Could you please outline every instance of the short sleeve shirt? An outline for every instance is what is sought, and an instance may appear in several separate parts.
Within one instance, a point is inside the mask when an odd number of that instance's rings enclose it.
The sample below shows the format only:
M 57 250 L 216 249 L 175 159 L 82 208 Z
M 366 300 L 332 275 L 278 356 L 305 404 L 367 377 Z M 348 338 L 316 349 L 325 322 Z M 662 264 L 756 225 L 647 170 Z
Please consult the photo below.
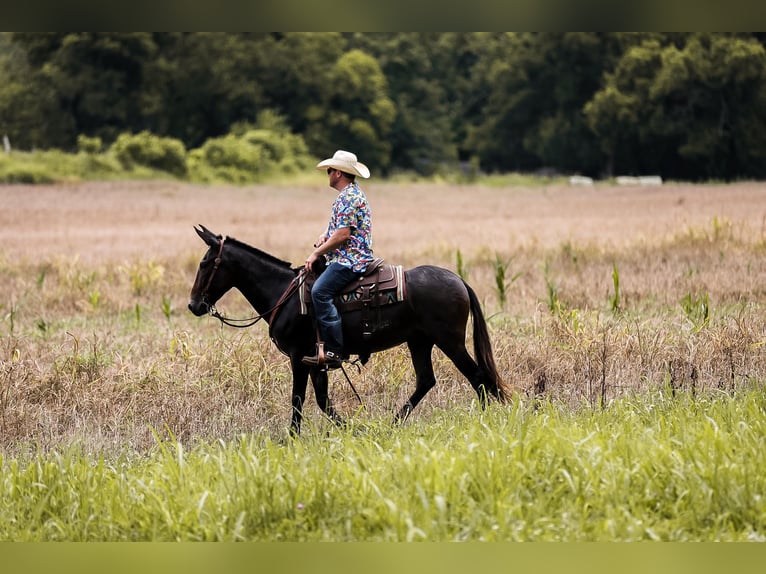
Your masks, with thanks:
M 362 272 L 373 259 L 372 242 L 372 228 L 371 211 L 366 196 L 356 182 L 352 182 L 340 191 L 332 207 L 331 216 L 327 231 L 327 237 L 331 236 L 338 228 L 350 228 L 351 232 L 348 240 L 338 248 L 326 255 L 329 263 L 336 262 L 357 272 Z

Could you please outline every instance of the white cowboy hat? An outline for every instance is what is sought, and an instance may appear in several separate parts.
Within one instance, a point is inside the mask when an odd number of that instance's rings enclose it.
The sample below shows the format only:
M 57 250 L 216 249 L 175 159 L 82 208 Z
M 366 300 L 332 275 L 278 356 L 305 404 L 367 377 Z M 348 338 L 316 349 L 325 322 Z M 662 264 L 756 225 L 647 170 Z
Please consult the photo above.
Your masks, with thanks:
M 367 166 L 357 160 L 357 156 L 350 152 L 342 150 L 337 150 L 332 158 L 326 159 L 317 164 L 317 169 L 323 169 L 329 167 L 337 169 L 343 172 L 355 174 L 363 178 L 370 178 L 370 172 Z

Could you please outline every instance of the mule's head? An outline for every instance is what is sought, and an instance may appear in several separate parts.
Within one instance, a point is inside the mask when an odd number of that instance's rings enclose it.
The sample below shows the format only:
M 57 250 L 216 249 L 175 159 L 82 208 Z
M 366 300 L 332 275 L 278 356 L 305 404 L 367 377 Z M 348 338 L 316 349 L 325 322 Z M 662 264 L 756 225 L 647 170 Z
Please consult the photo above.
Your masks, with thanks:
M 208 250 L 201 260 L 191 292 L 188 307 L 195 316 L 201 316 L 210 312 L 211 308 L 232 286 L 228 271 L 225 264 L 223 250 L 224 240 L 221 235 L 217 235 L 200 224 L 199 228 L 195 226 L 195 231 L 208 246 Z

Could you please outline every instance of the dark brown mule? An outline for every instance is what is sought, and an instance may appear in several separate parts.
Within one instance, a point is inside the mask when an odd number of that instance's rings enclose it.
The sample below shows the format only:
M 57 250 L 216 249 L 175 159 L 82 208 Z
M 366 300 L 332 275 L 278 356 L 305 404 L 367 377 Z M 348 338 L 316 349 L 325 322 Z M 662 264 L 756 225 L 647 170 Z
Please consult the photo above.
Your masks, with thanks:
M 405 270 L 407 300 L 387 305 L 375 311 L 379 327 L 370 335 L 362 337 L 362 310 L 343 314 L 344 350 L 350 355 L 366 356 L 404 343 L 408 344 L 416 374 L 416 389 L 395 416 L 398 421 L 404 421 L 436 382 L 431 357 L 433 346 L 437 347 L 450 359 L 474 387 L 483 408 L 487 403 L 487 394 L 503 402 L 506 397 L 502 381 L 497 372 L 485 321 L 479 302 L 473 290 L 457 275 L 446 269 L 427 265 Z M 314 352 L 316 332 L 309 317 L 301 314 L 295 293 L 300 271 L 291 268 L 290 264 L 232 238 L 224 238 L 201 226 L 195 230 L 209 248 L 201 261 L 190 296 L 189 308 L 197 317 L 213 312 L 215 303 L 231 288 L 237 288 L 253 307 L 269 324 L 270 336 L 279 349 L 289 357 L 293 375 L 291 433 L 299 434 L 308 378 L 310 374 L 318 404 L 326 415 L 337 422 L 342 422 L 328 395 L 327 371 L 304 365 L 301 358 Z M 467 351 L 465 341 L 469 312 L 473 315 L 474 360 Z

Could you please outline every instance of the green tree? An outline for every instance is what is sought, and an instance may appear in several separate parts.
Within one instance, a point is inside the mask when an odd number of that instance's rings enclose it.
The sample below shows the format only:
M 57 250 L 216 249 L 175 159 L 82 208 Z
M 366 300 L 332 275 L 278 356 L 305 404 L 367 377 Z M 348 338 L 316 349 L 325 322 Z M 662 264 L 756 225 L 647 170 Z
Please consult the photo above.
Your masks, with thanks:
M 614 69 L 605 74 L 603 85 L 582 108 L 588 125 L 597 137 L 605 158 L 604 173 L 610 176 L 616 173 L 655 173 L 661 170 L 660 158 L 666 157 L 672 150 L 664 146 L 660 149 L 652 148 L 654 141 L 649 127 L 654 110 L 650 103 L 650 92 L 653 80 L 662 64 L 661 54 L 664 48 L 661 38 L 653 35 L 637 39 L 638 43 L 627 47 Z
M 66 134 L 70 145 L 74 147 L 78 133 L 101 137 L 111 142 L 120 132 L 142 125 L 142 118 L 151 99 L 146 97 L 144 78 L 145 67 L 156 57 L 156 46 L 150 33 L 91 33 L 35 34 L 14 34 L 14 40 L 27 49 L 31 63 L 36 67 L 37 80 L 54 90 L 58 100 L 58 111 L 73 122 L 73 133 Z
M 763 112 L 766 101 L 766 56 L 762 43 L 749 35 L 711 34 L 653 35 L 626 50 L 613 72 L 606 74 L 603 86 L 584 107 L 585 116 L 607 157 L 607 172 L 660 173 L 667 177 L 694 178 L 730 178 L 764 175 L 763 161 L 766 150 L 766 117 Z
M 489 91 L 482 116 L 469 135 L 467 143 L 477 151 L 484 167 L 493 170 L 526 170 L 550 165 L 560 170 L 591 172 L 598 169 L 602 159 L 598 145 L 582 114 L 582 107 L 598 89 L 602 74 L 617 52 L 618 44 L 612 35 L 591 33 L 511 33 L 502 35 L 492 51 L 485 54 L 475 69 L 476 85 Z
M 329 154 L 339 148 L 351 150 L 372 167 L 385 171 L 390 164 L 391 144 L 388 138 L 395 116 L 395 106 L 388 96 L 387 81 L 376 59 L 360 50 L 352 50 L 345 53 L 330 66 L 327 86 L 323 87 L 320 103 L 308 109 L 309 121 L 305 138 L 311 150 L 321 150 L 321 154 Z
M 254 121 L 259 111 L 267 106 L 258 78 L 264 73 L 260 48 L 265 34 L 147 33 L 19 33 L 13 35 L 14 43 L 25 50 L 34 74 L 34 81 L 48 87 L 55 94 L 58 117 L 68 118 L 72 126 L 66 136 L 71 144 L 80 133 L 100 137 L 106 142 L 113 142 L 120 133 L 146 131 L 179 139 L 187 146 L 197 145 L 211 137 L 225 133 L 234 121 Z
M 387 80 L 390 97 L 396 109 L 396 115 L 390 131 L 391 163 L 393 169 L 410 170 L 430 175 L 445 165 L 454 166 L 458 158 L 452 122 L 454 111 L 450 106 L 445 88 L 443 63 L 447 60 L 440 44 L 440 35 L 432 33 L 376 33 L 372 34 L 354 34 L 349 41 L 349 45 L 358 47 L 376 58 Z
M 14 148 L 25 149 L 66 146 L 75 130 L 70 117 L 65 117 L 58 113 L 58 104 L 56 90 L 29 63 L 26 50 L 11 41 L 12 37 L 9 33 L 0 33 L 0 137 L 7 136 Z
M 757 40 L 737 35 L 721 34 L 696 34 L 690 36 L 682 50 L 670 45 L 662 52 L 662 66 L 653 82 L 650 95 L 657 110 L 652 127 L 655 133 L 678 142 L 677 153 L 682 163 L 679 175 L 686 177 L 698 176 L 731 179 L 745 174 L 764 175 L 763 161 L 766 156 L 766 50 Z
M 200 146 L 206 139 L 226 134 L 233 123 L 240 121 L 254 122 L 259 112 L 268 107 L 262 78 L 268 67 L 263 63 L 267 56 L 261 49 L 268 36 L 263 34 L 186 33 L 156 34 L 160 55 L 147 71 L 147 77 L 155 88 L 152 93 L 154 99 L 145 111 L 145 126 L 154 133 L 178 138 L 189 148 Z
M 338 33 L 312 33 L 290 33 L 270 34 L 259 42 L 260 68 L 259 79 L 270 108 L 278 111 L 288 122 L 293 133 L 302 133 L 317 121 L 316 108 L 323 104 L 332 68 L 346 50 L 347 43 L 345 37 Z M 326 153 L 326 149 L 312 149 L 316 156 Z

